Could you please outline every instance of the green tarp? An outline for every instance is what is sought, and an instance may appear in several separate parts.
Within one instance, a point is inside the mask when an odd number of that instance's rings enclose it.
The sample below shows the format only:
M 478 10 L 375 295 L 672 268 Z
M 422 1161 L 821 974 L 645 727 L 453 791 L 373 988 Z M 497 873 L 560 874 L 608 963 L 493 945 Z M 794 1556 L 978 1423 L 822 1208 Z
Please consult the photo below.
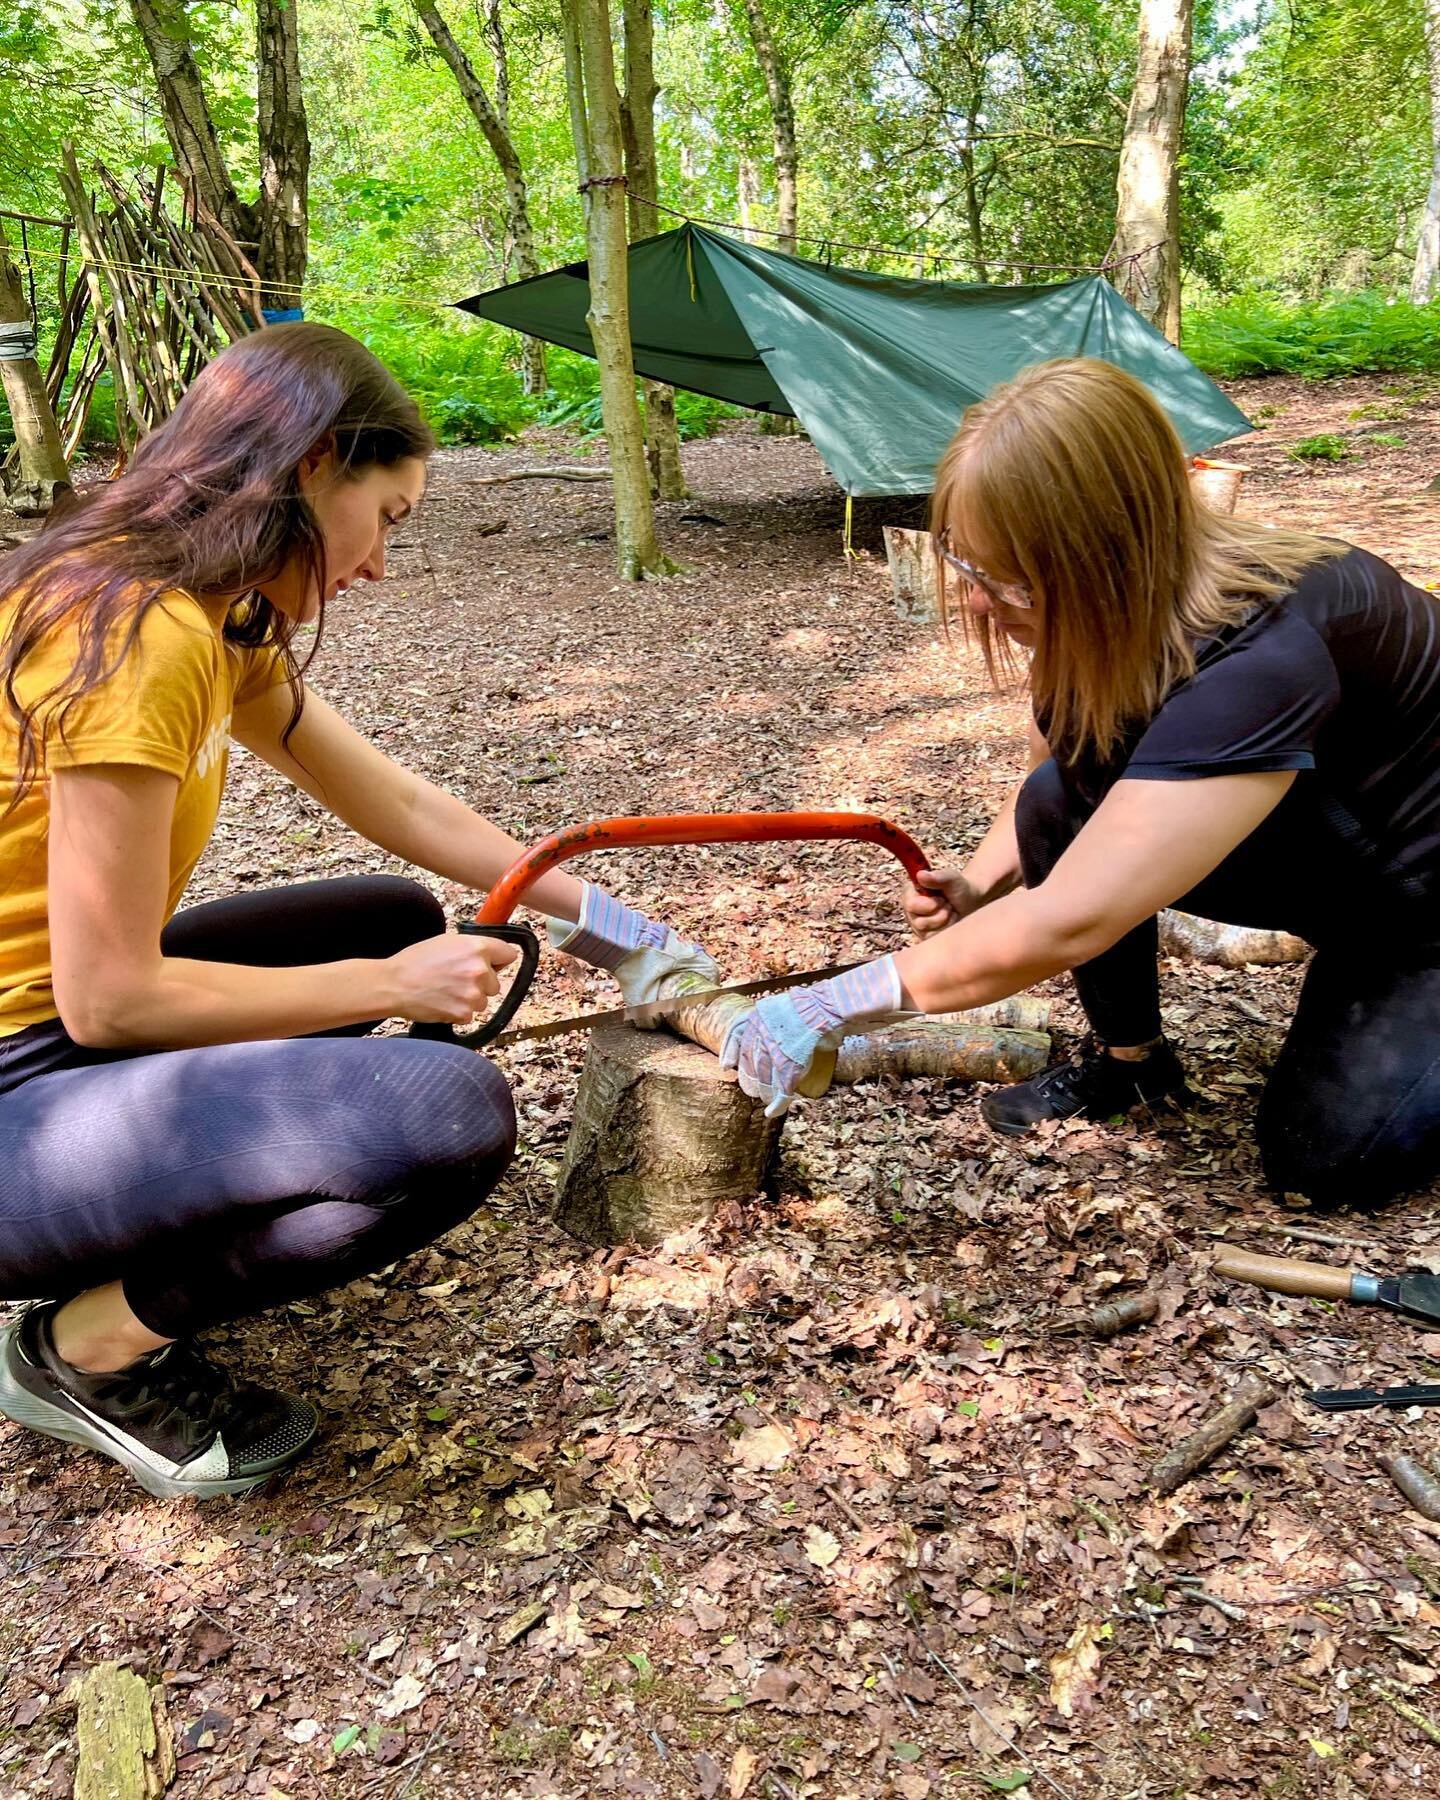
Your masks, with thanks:
M 923 494 L 964 410 L 995 385 L 1034 361 L 1071 354 L 1106 358 L 1142 378 L 1169 412 L 1188 452 L 1198 454 L 1253 427 L 1212 382 L 1138 315 L 1103 278 L 1089 277 L 1048 286 L 986 286 L 879 276 L 780 255 L 690 224 L 632 245 L 629 257 L 631 326 L 637 373 L 746 407 L 798 416 L 837 482 L 852 495 Z M 459 302 L 464 310 L 590 356 L 594 352 L 585 319 L 589 301 L 587 264 L 581 262 Z

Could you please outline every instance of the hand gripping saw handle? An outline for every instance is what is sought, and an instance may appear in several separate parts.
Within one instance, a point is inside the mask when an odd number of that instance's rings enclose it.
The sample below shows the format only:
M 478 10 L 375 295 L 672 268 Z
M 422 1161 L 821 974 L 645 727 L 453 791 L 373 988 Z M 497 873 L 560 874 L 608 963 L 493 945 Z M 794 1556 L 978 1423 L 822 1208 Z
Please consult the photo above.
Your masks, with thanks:
M 451 1041 L 475 1049 L 483 1048 L 504 1030 L 524 1000 L 538 967 L 539 941 L 531 928 L 507 923 L 526 890 L 554 866 L 589 851 L 627 847 L 813 840 L 852 840 L 872 843 L 891 852 L 912 882 L 931 866 L 921 848 L 907 833 L 881 817 L 861 813 L 796 811 L 665 815 L 610 818 L 574 825 L 543 839 L 517 859 L 495 884 L 474 919 L 459 928 L 470 934 L 495 937 L 521 944 L 522 963 L 498 1008 L 477 1027 L 462 1032 L 445 1025 L 417 1026 L 416 1035 Z

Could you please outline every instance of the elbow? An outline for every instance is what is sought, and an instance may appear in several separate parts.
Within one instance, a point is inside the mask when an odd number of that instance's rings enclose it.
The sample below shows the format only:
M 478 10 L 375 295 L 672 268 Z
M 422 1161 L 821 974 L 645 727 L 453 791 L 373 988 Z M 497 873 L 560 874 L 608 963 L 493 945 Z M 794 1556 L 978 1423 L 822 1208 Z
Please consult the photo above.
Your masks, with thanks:
M 114 1050 L 134 1047 L 143 1040 L 143 1035 L 137 1035 L 134 1025 L 138 1010 L 131 996 L 112 991 L 91 989 L 82 994 L 68 994 L 57 986 L 56 1000 L 60 1021 L 71 1040 L 83 1049 Z
M 1056 974 L 1071 970 L 1094 959 L 1118 941 L 1128 926 L 1117 930 L 1115 920 L 1094 915 L 1088 910 L 1065 908 L 1048 913 L 1039 923 L 1040 928 L 1036 935 L 1037 960 L 1051 966 L 1049 971 Z

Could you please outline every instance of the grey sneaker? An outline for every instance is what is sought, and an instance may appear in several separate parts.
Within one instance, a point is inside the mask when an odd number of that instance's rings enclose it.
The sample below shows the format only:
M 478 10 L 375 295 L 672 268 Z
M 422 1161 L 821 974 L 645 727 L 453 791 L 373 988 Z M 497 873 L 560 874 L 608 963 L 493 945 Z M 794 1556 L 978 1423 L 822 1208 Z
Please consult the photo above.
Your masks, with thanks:
M 49 1329 L 55 1305 L 35 1306 L 0 1336 L 0 1414 L 43 1434 L 99 1451 L 122 1464 L 146 1491 L 159 1497 L 237 1495 L 249 1492 L 304 1453 L 315 1436 L 319 1416 L 309 1403 L 293 1396 L 237 1382 L 206 1360 L 193 1345 L 180 1341 L 149 1354 L 114 1374 L 87 1374 L 66 1364 L 55 1352 Z

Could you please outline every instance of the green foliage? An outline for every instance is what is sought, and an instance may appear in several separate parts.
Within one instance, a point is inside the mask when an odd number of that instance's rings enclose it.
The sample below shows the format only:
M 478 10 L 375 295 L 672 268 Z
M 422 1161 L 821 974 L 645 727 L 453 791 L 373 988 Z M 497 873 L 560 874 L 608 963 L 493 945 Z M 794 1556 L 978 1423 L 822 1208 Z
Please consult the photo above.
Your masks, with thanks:
M 1337 434 L 1318 434 L 1300 441 L 1289 447 L 1287 455 L 1295 460 L 1337 462 L 1347 460 L 1352 456 L 1352 449 L 1346 439 Z
M 1321 378 L 1384 371 L 1440 371 L 1440 306 L 1416 306 L 1371 292 L 1344 296 L 1306 305 L 1285 305 L 1267 296 L 1251 295 L 1208 307 L 1190 309 L 1183 322 L 1183 348 L 1211 376 L 1224 379 L 1267 374 L 1282 374 Z

